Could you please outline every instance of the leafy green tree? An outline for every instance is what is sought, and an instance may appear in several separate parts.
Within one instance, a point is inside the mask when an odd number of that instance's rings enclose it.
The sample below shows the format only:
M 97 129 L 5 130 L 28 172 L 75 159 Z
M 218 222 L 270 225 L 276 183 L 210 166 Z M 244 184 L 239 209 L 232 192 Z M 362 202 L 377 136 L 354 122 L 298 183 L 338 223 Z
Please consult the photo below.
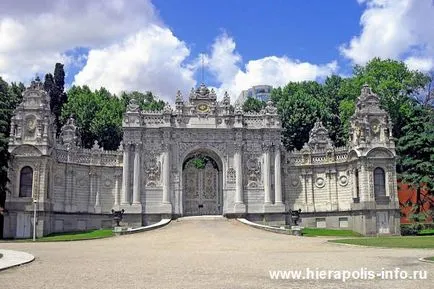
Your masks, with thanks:
M 414 109 L 415 104 L 414 100 L 417 96 L 427 85 L 430 81 L 430 77 L 418 71 L 413 71 L 408 68 L 404 62 L 389 59 L 385 60 L 374 58 L 364 66 L 355 66 L 352 79 L 354 88 L 357 88 L 360 92 L 360 87 L 365 83 L 369 84 L 373 90 L 380 96 L 381 104 L 389 114 L 393 123 L 393 133 L 394 137 L 399 138 L 403 135 L 402 128 L 409 123 Z
M 125 92 L 121 93 L 121 98 L 123 102 L 125 109 L 129 102 L 132 98 L 136 99 L 137 103 L 138 103 L 141 110 L 144 111 L 159 111 L 163 109 L 165 105 L 164 101 L 156 99 L 152 92 L 148 91 L 144 93 L 137 91 L 134 91 L 130 92 Z
M 156 100 L 151 92 L 142 93 L 136 91 L 128 93 L 122 93 L 120 98 L 110 93 L 107 89 L 103 88 L 93 91 L 88 86 L 74 86 L 68 90 L 68 101 L 63 107 L 61 120 L 65 122 L 67 118 L 73 115 L 80 130 L 82 145 L 87 148 L 91 148 L 96 140 L 104 149 L 111 150 L 117 149 L 122 139 L 122 118 L 130 99 L 135 98 L 139 104 L 142 110 L 163 110 L 165 103 L 160 100 Z
M 243 107 L 243 111 L 248 112 L 259 112 L 264 108 L 266 104 L 265 102 L 258 99 L 252 97 L 248 97 L 243 104 L 242 109 Z
M 324 125 L 328 128 L 330 137 L 334 142 L 336 146 L 342 146 L 346 144 L 348 139 L 348 130 L 345 125 L 349 118 L 341 118 L 343 115 L 340 110 L 346 107 L 341 104 L 348 100 L 348 95 L 344 94 L 342 88 L 346 80 L 341 77 L 336 75 L 333 75 L 326 78 L 324 83 L 322 84 L 323 90 L 323 98 L 325 102 L 325 106 L 327 107 L 326 113 L 324 114 L 323 119 Z
M 60 63 L 56 63 L 54 72 L 54 76 L 50 73 L 45 75 L 44 85 L 44 89 L 49 93 L 50 99 L 50 106 L 51 110 L 55 117 L 55 123 L 57 127 L 57 133 L 59 133 L 62 124 L 60 120 L 61 118 L 62 107 L 67 100 L 67 95 L 64 91 L 65 79 L 64 65 Z
M 96 115 L 101 108 L 102 104 L 102 100 L 96 96 L 98 95 L 90 90 L 89 86 L 73 86 L 68 92 L 68 102 L 63 106 L 61 118 L 63 123 L 72 115 L 75 119 L 80 131 L 82 145 L 87 148 L 91 148 L 94 142 L 97 138 L 96 134 L 91 130 L 92 124 Z
M 24 85 L 21 83 L 17 84 L 12 82 L 11 86 L 0 77 L 0 207 L 4 207 L 5 200 L 7 191 L 7 174 L 10 155 L 8 151 L 8 145 L 10 129 L 10 123 L 13 112 L 16 107 L 20 102 L 22 98 L 22 93 L 24 90 Z
M 303 144 L 309 140 L 309 133 L 317 119 L 319 118 L 323 119 L 329 116 L 322 96 L 323 94 L 321 86 L 315 82 L 307 82 L 297 83 L 291 82 L 282 89 L 280 88 L 274 89 L 271 96 L 274 103 L 276 103 L 283 127 L 283 143 L 288 150 L 299 149 L 303 148 Z
M 409 184 L 416 189 L 416 204 L 414 204 L 414 213 L 417 217 L 421 212 L 421 208 L 424 202 L 430 199 L 423 193 L 424 189 L 428 195 L 434 196 L 434 110 L 422 106 L 418 106 L 415 110 L 408 124 L 402 128 L 403 134 L 397 144 L 397 152 L 399 156 L 399 160 L 398 164 L 400 173 L 399 178 L 405 183 Z

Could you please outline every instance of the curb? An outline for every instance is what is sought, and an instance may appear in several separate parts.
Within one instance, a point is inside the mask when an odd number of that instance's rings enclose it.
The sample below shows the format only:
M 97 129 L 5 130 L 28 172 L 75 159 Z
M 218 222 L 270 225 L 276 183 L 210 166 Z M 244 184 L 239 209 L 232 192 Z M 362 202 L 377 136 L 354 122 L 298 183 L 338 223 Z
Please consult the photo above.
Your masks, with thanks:
M 177 218 L 176 221 L 191 221 L 202 220 L 206 221 L 211 220 L 227 220 L 227 218 L 221 215 L 202 215 L 200 216 L 188 216 Z
M 237 218 L 237 221 L 241 222 L 241 223 L 249 226 L 255 228 L 271 232 L 282 234 L 290 235 L 292 236 L 291 230 L 268 226 L 255 223 L 243 218 Z
M 434 264 L 434 261 L 426 259 L 424 259 L 428 257 L 423 257 L 418 259 L 418 260 L 422 262 L 430 263 Z
M 19 251 L 0 249 L 0 253 L 4 254 L 3 255 L 3 256 L 0 260 L 0 271 L 8 269 L 14 267 L 29 263 L 35 260 L 34 256 L 30 254 L 25 252 Z
M 171 219 L 162 219 L 160 222 L 147 226 L 135 228 L 129 228 L 123 229 L 119 231 L 113 230 L 113 233 L 118 236 L 123 235 L 131 234 L 153 230 L 165 226 L 171 222 Z

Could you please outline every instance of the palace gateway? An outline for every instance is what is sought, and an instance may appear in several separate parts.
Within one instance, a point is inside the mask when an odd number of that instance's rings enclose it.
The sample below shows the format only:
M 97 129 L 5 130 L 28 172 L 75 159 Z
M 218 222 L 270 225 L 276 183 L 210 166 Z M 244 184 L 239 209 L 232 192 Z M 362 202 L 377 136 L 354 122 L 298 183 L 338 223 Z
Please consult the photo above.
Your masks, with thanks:
M 289 210 L 302 210 L 302 225 L 314 227 L 348 228 L 366 235 L 399 233 L 399 210 L 396 182 L 394 141 L 391 135 L 391 124 L 387 113 L 379 107 L 379 98 L 366 85 L 362 88 L 355 114 L 351 120 L 350 139 L 347 147 L 335 147 L 323 125 L 318 121 L 310 133 L 310 139 L 300 151 L 287 152 L 281 144 L 281 124 L 276 109 L 270 101 L 260 113 L 244 113 L 240 107 L 233 107 L 226 93 L 219 102 L 215 93 L 203 84 L 190 92 L 187 99 L 177 92 L 174 108 L 168 105 L 161 111 L 141 111 L 134 99 L 129 104 L 123 120 L 123 141 L 117 151 L 104 151 L 96 141 L 92 149 L 80 148 L 78 130 L 72 118 L 64 125 L 58 138 L 49 105 L 49 97 L 40 82 L 34 81 L 24 93 L 22 102 L 16 109 L 12 120 L 9 147 L 12 157 L 9 173 L 10 190 L 5 203 L 9 213 L 5 216 L 5 237 L 28 238 L 32 233 L 33 201 L 35 201 L 38 219 L 36 232 L 39 237 L 54 232 L 82 230 L 112 226 L 111 210 L 125 209 L 124 223 L 133 228 L 158 222 L 163 218 L 176 218 L 180 216 L 206 215 L 243 216 L 255 222 L 279 225 L 286 224 Z

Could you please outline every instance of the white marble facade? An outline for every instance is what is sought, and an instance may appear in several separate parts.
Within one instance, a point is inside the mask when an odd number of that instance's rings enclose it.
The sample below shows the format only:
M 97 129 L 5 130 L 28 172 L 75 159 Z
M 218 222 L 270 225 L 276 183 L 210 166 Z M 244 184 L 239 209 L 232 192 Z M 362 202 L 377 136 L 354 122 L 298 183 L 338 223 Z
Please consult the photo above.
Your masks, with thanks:
M 9 173 L 11 193 L 7 196 L 6 207 L 9 212 L 5 219 L 5 237 L 28 237 L 33 229 L 31 223 L 34 199 L 37 206 L 38 216 L 37 235 L 44 235 L 54 232 L 79 230 L 112 226 L 111 210 L 125 209 L 124 225 L 137 226 L 156 222 L 165 217 L 175 218 L 183 215 L 220 214 L 230 217 L 244 216 L 254 221 L 281 225 L 288 221 L 287 211 L 302 209 L 302 225 L 319 227 L 348 228 L 368 235 L 399 233 L 399 211 L 396 183 L 394 142 L 391 133 L 391 126 L 387 113 L 379 107 L 379 98 L 365 85 L 358 100 L 356 112 L 351 121 L 351 139 L 347 147 L 334 147 L 324 126 L 318 121 L 311 132 L 309 141 L 300 151 L 286 152 L 281 143 L 281 125 L 276 109 L 270 101 L 260 113 L 244 113 L 240 107 L 232 107 L 227 93 L 219 102 L 215 93 L 203 85 L 191 91 L 186 101 L 178 91 L 173 108 L 168 103 L 162 111 L 141 111 L 134 99 L 129 103 L 123 122 L 124 136 L 118 151 L 104 151 L 96 142 L 92 149 L 85 149 L 77 145 L 78 131 L 73 119 L 69 120 L 62 129 L 61 135 L 56 138 L 47 94 L 39 82 L 34 82 L 23 94 L 23 101 L 16 110 L 12 122 L 9 150 L 13 156 Z M 25 178 L 29 179 L 31 170 L 31 194 L 27 193 Z

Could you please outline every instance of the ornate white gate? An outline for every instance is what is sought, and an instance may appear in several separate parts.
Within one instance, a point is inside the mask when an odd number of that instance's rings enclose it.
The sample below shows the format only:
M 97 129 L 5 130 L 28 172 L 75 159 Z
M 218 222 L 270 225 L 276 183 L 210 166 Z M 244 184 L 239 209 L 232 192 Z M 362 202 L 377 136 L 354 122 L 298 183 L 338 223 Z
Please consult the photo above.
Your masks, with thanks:
M 220 191 L 220 175 L 218 166 L 214 159 L 208 156 L 200 154 L 197 154 L 187 159 L 184 164 L 183 171 L 184 215 L 188 216 L 197 215 L 215 215 L 222 214 L 222 203 Z

